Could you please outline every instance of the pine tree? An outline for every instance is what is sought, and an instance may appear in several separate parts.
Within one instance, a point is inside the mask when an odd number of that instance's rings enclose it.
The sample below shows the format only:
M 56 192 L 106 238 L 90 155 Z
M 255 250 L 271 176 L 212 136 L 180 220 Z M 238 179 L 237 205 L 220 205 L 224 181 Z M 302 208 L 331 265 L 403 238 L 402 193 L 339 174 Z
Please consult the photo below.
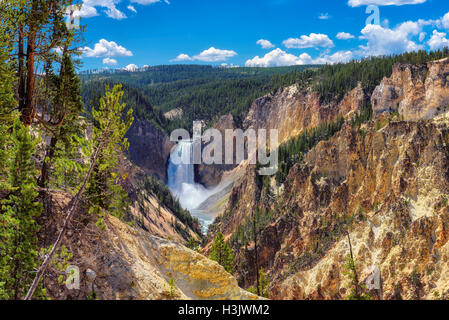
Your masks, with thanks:
M 1 14 L 0 29 L 0 299 L 7 299 L 11 296 L 9 280 L 11 267 L 9 256 L 9 252 L 12 238 L 12 234 L 17 221 L 12 217 L 10 208 L 6 206 L 6 202 L 13 189 L 10 184 L 9 175 L 9 163 L 12 156 L 12 149 L 13 141 L 11 133 L 13 128 L 14 119 L 18 117 L 18 113 L 12 111 L 16 105 L 13 94 L 14 75 L 9 56 L 11 52 L 11 40 L 8 33 L 6 32 L 9 27 L 8 23 Z M 0 12 L 5 12 L 7 4 L 3 0 L 0 4 Z
M 123 115 L 126 105 L 120 102 L 123 96 L 123 92 L 120 85 L 116 85 L 112 90 L 107 89 L 104 97 L 100 100 L 100 104 L 97 109 L 93 107 L 92 114 L 96 125 L 94 126 L 92 139 L 85 141 L 88 145 L 83 147 L 84 153 L 88 154 L 89 160 L 89 166 L 80 185 L 75 189 L 76 193 L 71 200 L 67 212 L 64 222 L 56 240 L 46 255 L 25 297 L 25 301 L 31 299 L 49 265 L 56 252 L 60 247 L 65 233 L 74 213 L 77 209 L 89 183 L 91 183 L 92 173 L 101 154 L 107 161 L 104 166 L 100 166 L 100 170 L 116 166 L 118 162 L 119 157 L 128 146 L 128 142 L 124 137 L 133 121 L 132 112 L 131 108 Z M 121 210 L 117 206 L 112 209 Z
M 209 255 L 211 260 L 213 260 L 217 262 L 224 267 L 226 271 L 232 274 L 234 269 L 234 254 L 232 250 L 228 244 L 224 240 L 223 233 L 219 232 L 216 237 L 212 245 Z
M 131 124 L 133 120 L 132 115 L 133 110 L 129 109 L 125 117 L 124 127 L 117 127 L 117 134 L 122 134 L 122 138 L 120 145 L 114 145 L 101 151 L 89 182 L 86 193 L 89 200 L 93 206 L 91 212 L 96 212 L 101 216 L 101 209 L 106 210 L 113 215 L 119 218 L 123 218 L 128 205 L 128 195 L 119 182 L 124 179 L 115 171 L 122 152 L 128 149 L 129 145 L 127 139 L 122 139 Z M 106 112 L 117 112 L 119 108 L 121 113 L 126 109 L 126 104 L 119 104 L 122 98 L 124 93 L 121 89 L 121 85 L 117 85 L 110 91 L 108 86 L 106 86 L 106 94 L 105 98 L 100 99 L 100 105 L 98 109 L 93 108 L 92 113 L 94 120 L 94 135 L 105 127 L 104 118 Z M 117 110 L 110 110 L 116 103 Z
M 12 50 L 12 41 L 11 37 L 7 31 L 10 27 L 8 24 L 8 20 L 4 20 L 3 15 L 0 15 L 0 191 L 6 189 L 7 176 L 7 160 L 9 156 L 9 146 L 11 143 L 10 134 L 14 120 L 18 116 L 17 112 L 13 112 L 16 106 L 16 103 L 14 99 L 14 86 L 15 80 L 13 67 L 10 59 L 10 55 Z M 0 12 L 6 11 L 7 3 L 3 0 L 0 4 Z
M 350 252 L 346 258 L 346 262 L 344 266 L 345 270 L 344 273 L 349 277 L 350 281 L 350 289 L 346 299 L 350 300 L 370 300 L 373 298 L 366 291 L 364 285 L 359 282 L 358 272 L 356 263 L 354 259 L 350 237 L 349 232 L 347 232 L 348 241 Z
M 18 79 L 17 93 L 18 97 L 18 105 L 22 122 L 29 127 L 35 119 L 45 124 L 47 114 L 38 115 L 37 106 L 40 102 L 36 93 L 43 88 L 39 83 L 41 77 L 36 71 L 45 61 L 49 66 L 60 61 L 55 48 L 66 48 L 74 41 L 78 41 L 83 28 L 69 30 L 66 25 L 66 9 L 72 4 L 72 0 L 34 0 L 30 1 L 16 0 L 4 1 L 8 4 L 2 12 L 2 19 L 8 23 L 9 27 L 8 32 L 13 35 L 14 51 L 17 58 L 16 62 Z
M 38 263 L 37 233 L 38 227 L 35 218 L 41 214 L 42 208 L 41 204 L 36 201 L 37 196 L 34 163 L 31 157 L 34 151 L 36 143 L 31 136 L 27 128 L 22 125 L 20 121 L 16 121 L 12 135 L 12 155 L 8 162 L 10 194 L 8 198 L 1 200 L 2 210 L 0 227 L 1 247 L 1 266 L 0 281 L 3 285 L 4 294 L 9 298 L 18 299 L 24 296 L 32 280 L 32 275 Z
M 75 70 L 72 58 L 66 51 L 63 56 L 59 75 L 54 75 L 51 68 L 47 68 L 45 85 L 49 98 L 45 102 L 50 105 L 47 106 L 49 119 L 43 129 L 46 136 L 51 137 L 50 142 L 47 148 L 38 184 L 42 187 L 46 187 L 52 184 L 56 186 L 61 185 L 66 187 L 79 183 L 76 172 L 76 162 L 67 163 L 72 159 L 77 158 L 79 147 L 84 137 L 85 123 L 80 116 L 84 112 L 81 97 L 81 84 Z

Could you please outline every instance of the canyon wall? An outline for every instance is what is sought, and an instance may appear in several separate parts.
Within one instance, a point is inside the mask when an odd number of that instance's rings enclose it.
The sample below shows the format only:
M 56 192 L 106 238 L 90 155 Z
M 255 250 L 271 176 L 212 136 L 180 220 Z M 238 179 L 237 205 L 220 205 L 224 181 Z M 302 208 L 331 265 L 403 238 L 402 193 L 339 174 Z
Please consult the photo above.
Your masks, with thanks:
M 147 120 L 140 120 L 136 119 L 125 137 L 130 141 L 129 157 L 132 162 L 143 169 L 146 173 L 154 176 L 158 178 L 162 181 L 166 181 L 167 177 L 167 170 L 168 160 L 170 156 L 171 149 L 174 145 L 166 134 L 159 129 L 151 122 Z
M 247 288 L 256 282 L 256 265 L 265 271 L 270 282 L 270 297 L 276 299 L 341 299 L 346 297 L 350 286 L 349 279 L 345 274 L 345 263 L 349 250 L 349 238 L 362 283 L 375 273 L 380 277 L 381 289 L 371 291 L 372 298 L 391 299 L 435 298 L 449 296 L 448 262 L 449 256 L 448 233 L 449 203 L 449 113 L 445 106 L 449 100 L 448 59 L 430 63 L 426 66 L 395 65 L 391 77 L 382 81 L 371 96 L 367 96 L 361 86 L 353 90 L 338 104 L 322 107 L 314 94 L 297 92 L 295 86 L 281 90 L 273 97 L 265 97 L 255 102 L 245 121 L 247 127 L 260 128 L 267 127 L 280 129 L 280 141 L 286 141 L 309 128 L 315 127 L 324 121 L 330 121 L 340 114 L 348 119 L 371 99 L 375 118 L 359 127 L 351 125 L 349 120 L 331 140 L 321 142 L 305 155 L 305 159 L 292 168 L 284 184 L 278 188 L 271 178 L 270 189 L 260 183 L 253 167 L 244 165 L 239 170 L 246 172 L 235 184 L 225 211 L 211 227 L 210 242 L 218 230 L 222 231 L 236 252 L 236 272 L 240 285 Z M 257 238 L 257 256 L 253 236 L 245 236 L 239 231 L 250 218 L 265 211 L 268 218 L 259 228 Z
M 101 229 L 95 225 L 95 217 L 79 209 L 70 224 L 63 242 L 65 246 L 74 256 L 69 262 L 70 265 L 78 267 L 80 272 L 80 289 L 68 289 L 63 282 L 58 282 L 58 276 L 65 273 L 52 266 L 43 279 L 43 284 L 50 298 L 61 300 L 71 299 L 128 300 L 149 300 L 160 299 L 167 300 L 180 299 L 211 300 L 220 299 L 247 300 L 258 299 L 258 297 L 239 288 L 236 279 L 224 270 L 220 265 L 172 240 L 162 239 L 107 214 L 104 218 L 105 228 Z M 55 240 L 66 213 L 63 209 L 69 202 L 70 196 L 61 191 L 51 195 L 57 209 L 49 216 L 41 217 L 42 227 L 40 233 L 41 245 L 47 247 Z M 88 279 L 94 274 L 94 282 Z
M 373 110 L 378 113 L 396 110 L 404 120 L 410 120 L 429 119 L 440 113 L 446 111 L 449 106 L 449 59 L 447 58 L 442 60 L 430 62 L 425 66 L 417 66 L 406 64 L 396 64 L 393 69 L 393 72 L 390 78 L 385 78 L 375 90 L 371 98 Z

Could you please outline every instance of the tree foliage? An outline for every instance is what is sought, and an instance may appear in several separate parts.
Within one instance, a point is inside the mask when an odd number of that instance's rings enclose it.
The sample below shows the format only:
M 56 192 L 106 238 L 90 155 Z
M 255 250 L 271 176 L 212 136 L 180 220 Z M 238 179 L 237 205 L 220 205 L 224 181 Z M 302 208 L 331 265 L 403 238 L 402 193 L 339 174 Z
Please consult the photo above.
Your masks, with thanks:
M 132 115 L 134 109 L 128 109 L 124 115 L 126 104 L 121 102 L 124 93 L 120 84 L 111 89 L 107 85 L 105 93 L 105 96 L 100 99 L 98 107 L 92 107 L 93 127 L 93 134 L 92 141 L 94 149 L 100 150 L 87 187 L 87 197 L 92 206 L 91 212 L 95 211 L 101 215 L 101 209 L 106 210 L 117 217 L 123 218 L 128 207 L 127 200 L 127 194 L 121 184 L 123 177 L 117 174 L 116 169 L 120 156 L 129 148 L 129 143 L 125 137 L 126 133 L 130 127 L 134 119 Z
M 211 247 L 209 255 L 210 259 L 215 261 L 225 268 L 226 271 L 232 274 L 234 270 L 234 254 L 232 250 L 228 244 L 224 240 L 223 233 L 219 232 L 216 237 Z
M 302 161 L 305 154 L 321 141 L 327 140 L 340 130 L 344 122 L 344 118 L 340 117 L 335 122 L 329 123 L 321 123 L 318 127 L 307 130 L 298 136 L 279 146 L 279 168 L 276 174 L 276 181 L 280 184 L 284 182 L 290 170 L 296 163 L 300 163 Z
M 9 196 L 1 201 L 0 220 L 0 297 L 18 299 L 24 297 L 33 278 L 33 273 L 38 265 L 37 231 L 38 227 L 35 218 L 41 214 L 42 206 L 36 199 L 38 195 L 36 191 L 37 184 L 35 177 L 36 172 L 32 158 L 35 148 L 36 140 L 32 138 L 28 129 L 17 120 L 13 128 L 11 156 L 8 162 L 8 176 Z
M 274 76 L 294 71 L 295 75 L 311 66 L 302 66 L 275 68 L 214 68 L 210 66 L 161 66 L 149 68 L 145 71 L 134 73 L 123 72 L 114 74 L 83 75 L 83 100 L 88 106 L 96 92 L 100 92 L 105 83 L 113 84 L 124 83 L 125 97 L 126 103 L 133 106 L 137 118 L 149 120 L 167 133 L 178 128 L 192 129 L 192 122 L 196 120 L 203 120 L 210 123 L 214 122 L 222 115 L 232 113 L 238 122 L 242 122 L 254 100 L 277 89 L 293 80 L 297 76 L 287 76 L 283 78 Z M 164 117 L 164 113 L 178 108 L 184 112 L 182 117 L 169 120 Z

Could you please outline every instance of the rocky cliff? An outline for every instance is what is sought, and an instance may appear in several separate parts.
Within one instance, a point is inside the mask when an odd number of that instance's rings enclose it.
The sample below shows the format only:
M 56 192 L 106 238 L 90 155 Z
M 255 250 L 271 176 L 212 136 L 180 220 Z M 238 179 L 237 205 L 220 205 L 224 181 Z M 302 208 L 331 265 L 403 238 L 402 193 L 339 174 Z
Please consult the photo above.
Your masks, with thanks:
M 313 128 L 324 122 L 331 122 L 336 120 L 339 115 L 346 117 L 360 110 L 366 103 L 367 97 L 362 87 L 359 86 L 347 94 L 341 102 L 328 104 L 321 104 L 318 94 L 310 90 L 299 90 L 296 84 L 286 88 L 282 88 L 274 95 L 268 95 L 256 100 L 251 107 L 243 125 L 245 130 L 250 128 L 255 129 L 278 129 L 279 133 L 279 142 L 282 143 L 298 135 L 307 129 Z
M 351 91 L 338 103 L 326 104 L 322 105 L 318 95 L 310 90 L 299 90 L 297 85 L 279 89 L 274 95 L 268 95 L 258 99 L 253 103 L 243 124 L 244 130 L 251 129 L 277 129 L 279 133 L 279 143 L 285 142 L 308 129 L 314 128 L 324 122 L 328 123 L 336 120 L 338 116 L 343 116 L 349 119 L 353 115 L 361 110 L 366 104 L 369 99 L 362 87 L 358 86 Z M 258 202 L 258 193 L 255 182 L 254 168 L 244 162 L 232 172 L 238 177 L 233 189 L 229 192 L 229 198 L 223 219 L 227 223 L 222 223 L 225 227 L 225 233 L 232 234 L 241 223 L 245 217 L 249 216 Z M 217 166 L 204 166 L 208 171 L 204 168 L 203 172 L 216 172 L 214 167 L 218 167 L 221 177 L 225 170 Z M 241 210 L 233 211 L 238 203 Z M 223 128 L 228 128 L 225 124 Z M 232 214 L 229 212 L 238 212 Z M 225 121 L 221 122 L 230 123 Z
M 225 165 L 225 156 L 226 155 L 222 154 L 222 164 L 213 164 L 209 165 L 201 164 L 196 167 L 196 175 L 195 180 L 207 187 L 213 187 L 218 185 L 221 181 L 225 172 L 233 170 L 237 166 L 233 164 Z M 212 127 L 214 129 L 219 131 L 222 137 L 222 141 L 221 142 L 224 149 L 225 143 L 225 130 L 233 130 L 237 128 L 236 123 L 232 114 L 228 114 L 221 117 Z M 207 147 L 208 144 L 204 144 L 202 148 Z
M 279 134 L 279 143 L 285 142 L 308 129 L 316 127 L 322 123 L 335 121 L 340 116 L 349 118 L 361 110 L 367 103 L 369 99 L 363 88 L 359 85 L 351 91 L 338 103 L 322 104 L 318 95 L 310 90 L 299 90 L 297 84 L 286 88 L 282 88 L 274 94 L 270 94 L 255 100 L 250 109 L 243 123 L 243 128 L 238 128 L 231 114 L 221 117 L 213 127 L 219 131 L 224 138 L 226 129 L 240 129 L 244 130 L 253 129 L 264 129 L 268 131 L 272 129 L 277 129 Z M 235 176 L 235 179 L 246 173 L 247 167 L 246 162 L 239 165 L 198 165 L 196 180 L 208 187 L 216 186 L 222 181 L 224 177 Z M 227 193 L 222 199 L 228 198 L 231 193 Z M 251 196 L 253 192 L 249 191 L 247 196 Z M 249 204 L 246 208 L 252 208 Z M 223 137 L 223 147 L 225 142 Z
M 449 98 L 446 82 L 448 59 L 430 63 L 426 66 L 395 65 L 391 78 L 384 79 L 369 98 L 360 86 L 349 93 L 342 102 L 333 106 L 320 106 L 317 98 L 305 99 L 312 93 L 300 94 L 292 86 L 277 93 L 276 97 L 264 97 L 256 102 L 248 115 L 246 126 L 256 128 L 265 126 L 279 128 L 281 141 L 285 141 L 308 127 L 313 127 L 340 114 L 349 118 L 370 98 L 376 115 L 374 119 L 360 127 L 354 126 L 348 121 L 334 137 L 315 146 L 305 157 L 304 161 L 295 165 L 282 186 L 276 186 L 273 181 L 261 184 L 252 167 L 246 167 L 246 173 L 235 183 L 225 212 L 212 227 L 211 240 L 216 230 L 221 230 L 236 252 L 236 267 L 238 282 L 245 288 L 255 284 L 256 278 L 256 267 L 264 269 L 270 280 L 270 297 L 277 299 L 341 299 L 347 296 L 350 284 L 344 266 L 349 250 L 348 233 L 362 283 L 378 274 L 380 287 L 373 287 L 371 282 L 367 284 L 373 298 L 390 299 L 431 299 L 449 296 L 448 262 L 449 256 L 448 233 L 449 193 L 449 114 L 444 107 Z M 256 239 L 248 222 L 255 216 L 260 216 L 261 221 L 256 227 L 257 235 Z
M 80 289 L 69 289 L 57 279 L 65 273 L 52 267 L 43 280 L 43 285 L 52 299 L 87 299 L 91 298 L 112 300 L 119 299 L 139 300 L 156 299 L 257 299 L 258 297 L 239 288 L 236 280 L 219 265 L 198 253 L 188 249 L 179 243 L 157 237 L 139 228 L 131 226 L 107 214 L 105 216 L 105 227 L 102 231 L 95 224 L 95 217 L 81 210 L 73 218 L 63 243 L 74 256 L 69 262 L 70 265 L 78 267 L 80 272 Z M 53 242 L 62 223 L 65 213 L 64 209 L 70 198 L 66 193 L 59 192 L 52 195 L 56 210 L 50 216 L 42 217 L 41 245 L 46 247 Z M 94 281 L 88 280 L 93 275 Z
M 383 79 L 381 83 L 375 90 L 371 98 L 373 110 L 378 113 L 385 111 L 397 110 L 404 120 L 410 120 L 429 119 L 438 114 L 445 111 L 449 106 L 449 58 L 441 60 L 427 63 L 427 65 L 417 66 L 406 64 L 396 64 L 393 68 L 392 77 Z
M 140 167 L 148 174 L 153 175 L 163 181 L 166 181 L 167 167 L 171 149 L 174 144 L 170 142 L 166 134 L 159 129 L 151 122 L 147 120 L 140 120 L 136 119 L 125 137 L 130 141 L 129 156 L 131 161 L 135 164 Z
M 269 231 L 284 235 L 278 245 L 280 251 L 276 255 L 272 268 L 278 274 L 273 274 L 276 284 L 273 288 L 273 296 L 279 298 L 297 298 L 306 297 L 339 298 L 344 297 L 348 286 L 343 267 L 346 255 L 350 252 L 345 234 L 349 230 L 355 256 L 364 280 L 375 267 L 380 271 L 382 284 L 381 297 L 387 299 L 398 297 L 406 298 L 423 297 L 432 298 L 434 292 L 447 292 L 449 284 L 445 282 L 448 252 L 446 227 L 447 222 L 448 162 L 447 128 L 428 123 L 392 122 L 379 131 L 372 123 L 363 137 L 349 126 L 330 140 L 317 146 L 307 157 L 304 165 L 297 165 L 291 172 L 285 185 L 283 214 Z

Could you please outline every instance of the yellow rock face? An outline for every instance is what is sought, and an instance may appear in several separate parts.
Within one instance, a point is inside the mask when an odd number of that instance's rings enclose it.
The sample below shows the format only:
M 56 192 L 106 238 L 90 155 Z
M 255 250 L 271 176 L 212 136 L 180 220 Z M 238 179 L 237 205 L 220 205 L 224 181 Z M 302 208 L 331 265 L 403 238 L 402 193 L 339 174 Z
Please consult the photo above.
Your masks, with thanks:
M 262 230 L 259 237 L 259 264 L 268 274 L 271 284 L 271 299 L 344 299 L 348 293 L 349 283 L 343 269 L 349 248 L 345 231 L 350 226 L 350 236 L 359 270 L 360 278 L 363 282 L 378 273 L 382 284 L 381 290 L 372 290 L 373 296 L 383 299 L 433 299 L 439 297 L 449 298 L 449 225 L 448 221 L 449 199 L 449 112 L 437 107 L 449 99 L 449 92 L 442 77 L 448 70 L 448 60 L 429 63 L 427 77 L 424 83 L 419 76 L 420 69 L 397 65 L 392 77 L 386 80 L 376 89 L 378 101 L 373 102 L 378 114 L 372 122 L 355 130 L 348 124 L 330 140 L 321 142 L 306 155 L 304 162 L 293 167 L 277 198 L 258 202 L 255 195 L 257 190 L 253 168 L 248 168 L 235 185 L 230 195 L 226 214 L 218 225 L 228 239 L 257 206 L 262 206 L 275 213 L 271 223 Z M 302 131 L 305 123 L 316 126 L 322 106 L 309 118 L 306 109 L 314 106 L 305 102 L 305 108 L 301 107 L 303 96 L 290 87 L 254 106 L 247 119 L 253 127 L 274 126 L 281 129 L 283 140 Z M 254 284 L 254 272 L 245 266 L 253 266 L 253 243 L 238 253 L 238 259 L 243 267 L 236 276 L 245 286 Z M 350 115 L 360 104 L 350 102 L 361 94 L 356 87 L 338 106 Z M 400 110 L 409 110 L 396 117 L 382 111 L 389 110 L 388 103 L 393 107 L 399 104 Z M 387 85 L 403 84 L 403 96 L 388 91 Z M 428 92 L 437 92 L 431 97 L 426 97 Z M 290 124 L 288 117 L 294 118 Z M 407 121 L 402 121 L 407 114 Z
M 118 219 L 109 215 L 105 216 L 106 230 L 100 231 L 95 225 L 95 221 L 91 221 L 86 225 L 83 221 L 90 218 L 80 212 L 74 219 L 64 243 L 70 252 L 75 255 L 69 264 L 79 267 L 80 272 L 80 290 L 68 290 L 65 285 L 51 279 L 58 279 L 53 270 L 46 279 L 44 285 L 53 299 L 87 299 L 93 288 L 98 299 L 136 299 L 140 300 L 153 299 L 246 299 L 258 299 L 258 297 L 239 288 L 234 277 L 225 271 L 224 268 L 204 256 L 185 247 L 182 244 L 156 237 L 141 229 L 130 226 Z M 45 241 L 52 241 L 51 236 L 57 233 L 51 229 L 57 227 L 64 216 L 64 212 L 55 212 L 50 220 L 46 221 L 45 227 L 48 233 Z M 83 272 L 88 269 L 94 270 L 97 275 L 93 287 Z M 69 198 L 66 194 L 56 194 L 53 199 L 61 204 L 66 204 Z
M 448 77 L 449 69 L 449 58 L 437 61 L 430 62 L 424 67 L 398 63 L 394 66 L 392 74 L 390 78 L 385 78 L 375 90 L 371 99 L 373 108 L 375 112 L 379 113 L 390 110 L 398 110 L 404 120 L 413 120 L 430 119 L 436 115 L 449 110 L 449 81 Z
M 288 258 L 287 252 L 280 252 L 274 257 L 273 276 L 279 281 L 273 288 L 273 297 L 280 299 L 341 299 L 345 297 L 349 286 L 348 279 L 344 274 L 345 258 L 349 252 L 348 240 L 344 233 L 333 238 L 329 237 L 337 228 L 339 217 L 352 216 L 350 236 L 361 281 L 365 281 L 372 273 L 374 269 L 378 269 L 382 286 L 381 290 L 372 292 L 373 296 L 385 299 L 430 299 L 449 295 L 449 284 L 447 280 L 449 249 L 447 230 L 449 180 L 447 170 L 449 164 L 447 141 L 443 138 L 448 126 L 429 122 L 392 122 L 378 130 L 376 126 L 365 127 L 366 135 L 362 137 L 348 126 L 328 141 L 321 143 L 308 154 L 303 167 L 297 167 L 290 173 L 285 187 L 292 196 L 285 199 L 290 202 L 284 208 L 295 207 L 300 216 L 284 232 L 284 241 L 290 241 L 289 249 L 296 248 L 294 259 Z M 293 262 L 309 253 L 314 257 L 310 264 L 305 264 L 283 279 L 277 270 L 286 265 L 291 266 Z M 316 249 L 325 243 L 328 238 L 332 242 L 321 251 Z M 321 179 L 313 178 L 323 172 L 327 172 Z M 300 237 L 296 236 L 298 228 Z

